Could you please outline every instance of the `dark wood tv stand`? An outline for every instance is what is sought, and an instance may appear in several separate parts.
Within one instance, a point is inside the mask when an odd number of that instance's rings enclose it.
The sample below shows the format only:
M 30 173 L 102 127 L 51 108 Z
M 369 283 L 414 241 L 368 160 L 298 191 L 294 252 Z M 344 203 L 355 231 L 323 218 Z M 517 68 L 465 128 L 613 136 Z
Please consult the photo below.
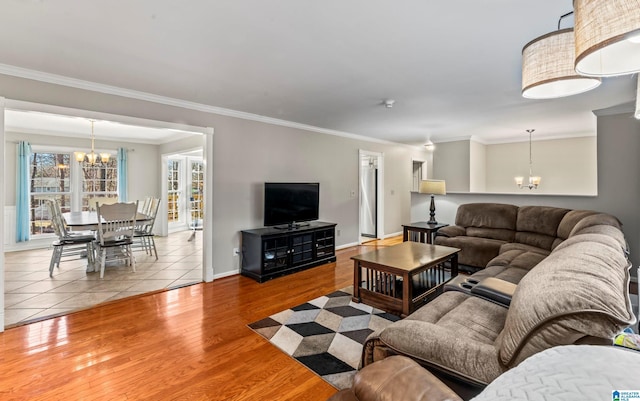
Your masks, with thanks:
M 335 223 L 330 223 L 316 221 L 297 226 L 291 229 L 270 227 L 241 231 L 241 274 L 261 282 L 280 276 L 296 272 L 301 270 L 336 261 L 335 250 Z

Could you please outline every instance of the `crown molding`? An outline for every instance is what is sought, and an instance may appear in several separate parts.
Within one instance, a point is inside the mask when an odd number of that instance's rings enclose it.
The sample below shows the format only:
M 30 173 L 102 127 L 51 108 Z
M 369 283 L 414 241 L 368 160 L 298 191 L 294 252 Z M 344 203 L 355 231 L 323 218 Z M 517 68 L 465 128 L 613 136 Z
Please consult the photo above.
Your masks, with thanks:
M 364 141 L 392 145 L 399 145 L 416 149 L 420 147 L 365 136 L 336 130 L 327 129 L 319 127 L 245 112 L 198 103 L 124 88 L 92 82 L 24 68 L 0 63 L 0 74 L 85 90 L 171 106 L 212 114 L 225 116 L 303 130 Z

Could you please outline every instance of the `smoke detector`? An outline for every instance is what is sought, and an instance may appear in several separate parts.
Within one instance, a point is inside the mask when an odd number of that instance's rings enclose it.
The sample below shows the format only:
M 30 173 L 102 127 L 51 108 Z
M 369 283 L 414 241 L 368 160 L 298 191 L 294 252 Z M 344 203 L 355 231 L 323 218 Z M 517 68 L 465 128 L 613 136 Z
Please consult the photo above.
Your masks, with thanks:
M 385 99 L 383 103 L 386 108 L 392 108 L 395 102 L 395 100 L 391 99 Z

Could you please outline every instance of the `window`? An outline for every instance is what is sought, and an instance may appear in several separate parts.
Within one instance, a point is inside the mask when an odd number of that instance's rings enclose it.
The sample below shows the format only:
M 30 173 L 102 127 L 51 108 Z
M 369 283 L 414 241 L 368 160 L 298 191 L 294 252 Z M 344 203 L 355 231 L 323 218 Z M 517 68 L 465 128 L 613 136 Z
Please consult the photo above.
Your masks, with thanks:
M 63 212 L 90 210 L 91 199 L 102 198 L 117 198 L 117 159 L 111 158 L 108 163 L 91 165 L 85 161 L 81 164 L 73 161 L 72 152 L 53 152 L 46 149 L 34 149 L 30 158 L 30 235 L 50 234 L 54 232 L 51 222 L 51 217 L 45 201 L 47 199 L 54 199 L 58 201 Z
M 117 187 L 117 160 L 111 157 L 108 162 L 92 165 L 86 161 L 82 162 L 82 166 L 81 170 L 82 176 L 82 210 L 93 210 L 95 206 L 95 198 L 118 198 Z
M 63 212 L 69 211 L 71 203 L 70 170 L 70 154 L 62 153 L 39 153 L 33 152 L 30 158 L 30 233 L 34 235 L 52 233 L 54 232 L 51 222 L 51 217 L 45 201 L 47 199 L 56 199 L 61 206 Z
M 190 215 L 191 220 L 189 224 L 191 228 L 202 228 L 203 220 L 203 199 L 204 177 L 204 166 L 202 162 L 196 161 L 191 161 L 191 182 Z
M 181 160 L 168 160 L 168 167 L 167 165 L 168 177 L 167 185 L 168 193 L 167 197 L 168 203 L 168 222 L 171 223 L 180 221 L 180 201 L 182 191 L 180 178 Z

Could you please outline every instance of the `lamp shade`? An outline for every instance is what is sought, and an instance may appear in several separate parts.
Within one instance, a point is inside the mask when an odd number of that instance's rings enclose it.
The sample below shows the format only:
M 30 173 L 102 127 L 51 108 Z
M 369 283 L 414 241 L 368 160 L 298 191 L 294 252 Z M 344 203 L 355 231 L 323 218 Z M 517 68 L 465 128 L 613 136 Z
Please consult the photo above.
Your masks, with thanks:
M 640 0 L 574 0 L 575 30 L 576 55 L 575 64 L 575 70 L 580 74 L 588 76 L 611 76 L 628 74 L 640 71 L 640 16 Z
M 575 56 L 575 45 L 573 28 L 569 28 L 552 32 L 537 38 L 525 45 L 522 52 L 522 97 L 536 99 L 547 99 L 568 96 L 584 92 L 599 86 L 601 82 L 599 78 L 587 77 L 579 75 L 575 72 L 574 64 Z
M 423 180 L 420 182 L 419 193 L 435 195 L 446 195 L 446 185 L 444 180 Z

